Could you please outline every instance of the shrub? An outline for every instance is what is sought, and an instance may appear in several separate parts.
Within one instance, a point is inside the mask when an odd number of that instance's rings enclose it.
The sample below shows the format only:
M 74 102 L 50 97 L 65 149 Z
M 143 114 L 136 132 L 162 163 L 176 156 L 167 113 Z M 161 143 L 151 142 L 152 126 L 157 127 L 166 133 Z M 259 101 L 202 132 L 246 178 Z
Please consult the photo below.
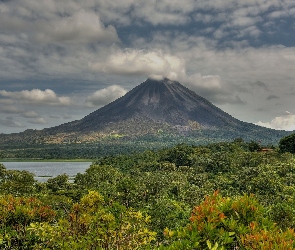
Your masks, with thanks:
M 160 249 L 230 249 L 237 247 L 241 249 L 294 249 L 295 245 L 295 234 L 293 229 L 289 229 L 283 231 L 277 227 L 275 223 L 265 216 L 265 210 L 254 197 L 253 195 L 246 195 L 234 199 L 228 198 L 224 198 L 216 192 L 212 196 L 207 196 L 201 204 L 193 209 L 190 219 L 190 223 L 186 227 L 173 231 L 166 229 L 164 233 L 170 241 L 170 245 L 166 247 L 161 247 Z
M 284 152 L 289 152 L 294 154 L 295 152 L 295 134 L 291 134 L 291 135 L 284 137 L 280 140 L 279 144 L 279 148 L 281 152 L 286 153 Z

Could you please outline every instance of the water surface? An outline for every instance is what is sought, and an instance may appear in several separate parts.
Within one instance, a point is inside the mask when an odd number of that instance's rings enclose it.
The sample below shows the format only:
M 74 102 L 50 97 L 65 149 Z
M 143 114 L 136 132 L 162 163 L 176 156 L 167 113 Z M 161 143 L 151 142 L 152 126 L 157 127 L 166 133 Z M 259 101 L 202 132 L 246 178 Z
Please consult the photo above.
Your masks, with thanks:
M 91 162 L 5 162 L 1 163 L 6 167 L 7 170 L 25 170 L 30 172 L 34 174 L 35 175 L 35 179 L 41 182 L 47 181 L 48 177 L 49 178 L 55 177 L 62 174 L 67 174 L 72 180 L 76 175 L 78 173 L 84 173 L 87 168 L 91 165 Z

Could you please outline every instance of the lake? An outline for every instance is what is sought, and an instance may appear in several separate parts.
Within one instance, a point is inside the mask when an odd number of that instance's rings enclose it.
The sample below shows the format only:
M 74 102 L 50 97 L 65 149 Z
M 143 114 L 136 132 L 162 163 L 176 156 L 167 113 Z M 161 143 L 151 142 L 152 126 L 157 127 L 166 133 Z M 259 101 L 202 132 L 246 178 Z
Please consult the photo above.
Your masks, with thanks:
M 25 170 L 35 174 L 35 178 L 37 181 L 44 182 L 49 178 L 55 177 L 62 174 L 67 174 L 72 180 L 76 175 L 78 173 L 84 173 L 86 169 L 90 167 L 91 163 L 92 162 L 1 162 L 6 168 L 8 170 Z

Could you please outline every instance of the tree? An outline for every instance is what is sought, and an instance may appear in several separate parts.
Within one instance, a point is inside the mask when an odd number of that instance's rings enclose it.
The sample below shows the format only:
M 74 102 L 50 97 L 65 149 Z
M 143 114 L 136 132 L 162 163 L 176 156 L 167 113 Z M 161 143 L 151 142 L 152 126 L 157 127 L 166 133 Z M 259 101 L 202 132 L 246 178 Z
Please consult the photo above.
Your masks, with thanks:
M 60 190 L 67 190 L 69 187 L 69 179 L 68 175 L 64 174 L 60 175 L 59 175 L 53 178 L 49 178 L 46 183 L 47 188 L 49 188 L 52 192 L 56 192 Z
M 295 154 L 295 133 L 293 134 L 292 134 L 288 136 L 282 138 L 279 143 L 279 147 L 281 152 L 286 153 L 284 152 L 289 152 Z
M 248 147 L 250 152 L 255 152 L 261 150 L 261 146 L 259 145 L 260 144 L 254 141 L 252 141 L 248 143 Z
M 12 194 L 19 195 L 30 194 L 34 192 L 35 190 L 35 186 L 33 185 L 37 182 L 34 179 L 34 174 L 24 170 L 23 171 L 17 170 L 8 170 L 3 166 L 5 165 L 0 164 L 0 193 L 5 194 Z

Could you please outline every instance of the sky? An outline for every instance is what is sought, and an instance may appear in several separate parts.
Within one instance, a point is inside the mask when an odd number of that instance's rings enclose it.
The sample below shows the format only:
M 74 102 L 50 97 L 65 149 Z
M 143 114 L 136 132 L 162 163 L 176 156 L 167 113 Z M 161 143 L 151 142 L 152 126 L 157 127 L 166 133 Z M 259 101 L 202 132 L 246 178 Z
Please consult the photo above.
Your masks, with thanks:
M 161 76 L 177 81 L 194 91 L 234 117 L 240 120 L 276 129 L 295 130 L 295 0 L 249 0 L 245 1 L 229 0 L 112 0 L 0 0 L 0 133 L 12 133 L 55 126 L 81 118 L 121 96 L 150 77 Z

